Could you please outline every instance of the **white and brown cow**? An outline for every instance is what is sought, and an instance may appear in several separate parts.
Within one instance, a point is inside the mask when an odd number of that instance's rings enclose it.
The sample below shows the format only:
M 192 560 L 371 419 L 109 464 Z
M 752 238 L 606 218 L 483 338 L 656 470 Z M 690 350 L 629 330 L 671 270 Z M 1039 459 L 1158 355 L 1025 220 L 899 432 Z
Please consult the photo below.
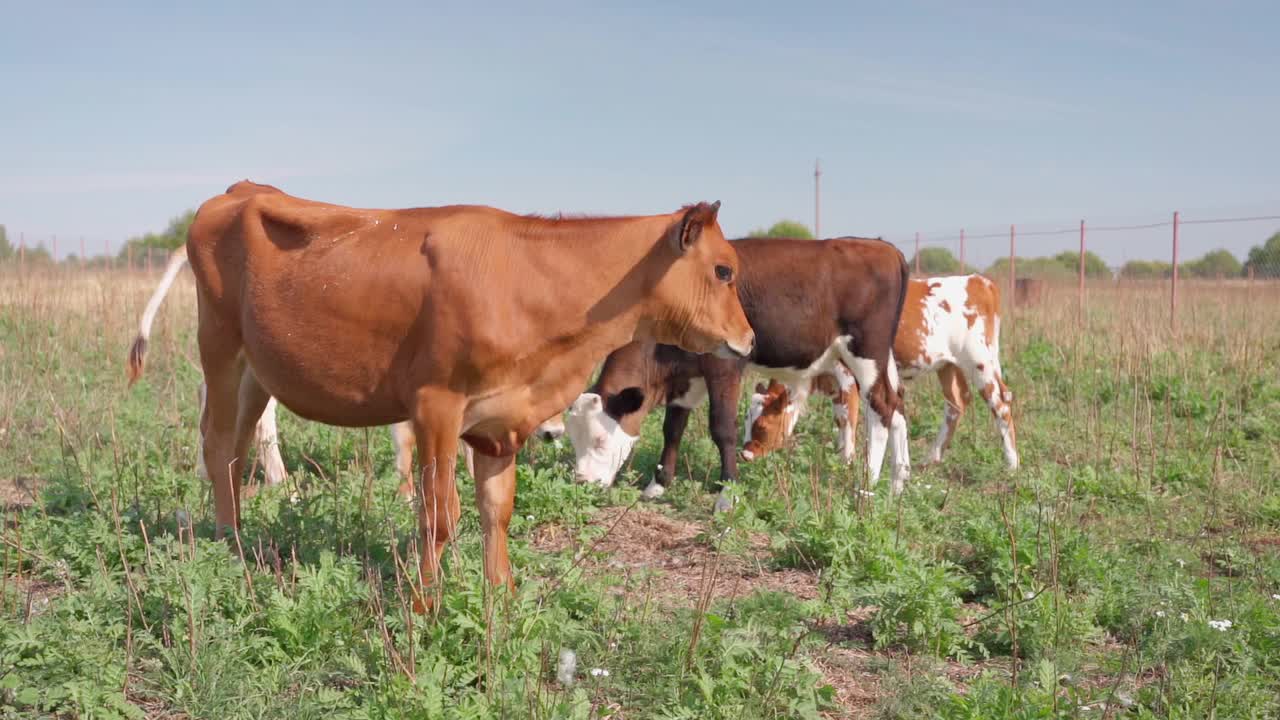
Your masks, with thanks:
M 1015 470 L 1019 464 L 1011 406 L 1012 394 L 1004 383 L 999 356 L 999 290 L 992 280 L 976 275 L 911 279 L 893 350 L 901 376 L 908 379 L 936 371 L 945 400 L 942 426 L 929 454 L 928 462 L 938 462 L 949 445 L 957 422 L 971 401 L 970 387 L 975 387 L 991 411 L 1002 441 L 1006 465 Z M 847 460 L 853 456 L 852 437 L 858 414 L 858 395 L 829 376 L 799 386 L 773 382 L 768 387 L 757 386 L 748 416 L 749 429 L 742 454 L 745 460 L 757 459 L 780 447 L 793 430 L 811 392 L 824 394 L 832 398 L 838 430 L 838 447 Z
M 635 342 L 609 355 L 596 383 L 572 405 L 565 426 L 574 448 L 579 479 L 609 486 L 639 436 L 640 421 L 655 406 L 665 402 L 664 445 L 657 473 L 645 491 L 646 498 L 661 495 L 673 479 L 679 443 L 692 408 L 709 396 L 711 435 L 721 454 L 721 483 L 737 478 L 737 409 L 743 373 L 748 369 L 798 385 L 837 371 L 849 388 L 856 386 L 869 407 L 867 466 L 873 483 L 878 476 L 887 449 L 891 454 L 892 490 L 900 493 L 909 474 L 907 435 L 897 368 L 892 356 L 893 338 L 907 290 L 908 269 L 900 251 L 879 239 L 844 238 L 821 241 L 753 238 L 733 241 L 741 263 L 737 294 L 756 333 L 756 350 L 745 360 L 727 360 L 685 352 L 673 347 Z M 717 500 L 716 510 L 726 509 L 731 501 L 722 494 Z
M 130 351 L 130 365 L 141 369 L 156 314 L 181 270 L 187 263 L 186 246 L 179 246 L 172 253 L 157 287 L 149 299 L 139 322 L 138 332 Z M 276 416 L 278 403 L 272 396 L 255 424 L 254 441 L 258 461 L 263 467 L 265 485 L 277 485 L 287 478 L 287 471 L 279 449 L 279 436 Z M 412 497 L 414 490 L 412 467 L 416 440 L 411 422 L 405 421 L 388 426 L 395 451 L 395 464 L 401 479 L 400 494 L 406 498 Z M 549 419 L 537 428 L 535 435 L 538 439 L 550 441 L 563 436 L 565 429 L 562 413 Z M 198 448 L 197 471 L 201 479 L 208 480 L 203 455 L 203 430 Z M 474 473 L 473 450 L 463 442 L 461 448 L 465 455 L 465 464 L 469 475 Z M 206 386 L 202 381 L 199 387 L 199 414 L 203 416 L 206 400 Z M 131 377 L 131 384 L 137 377 Z

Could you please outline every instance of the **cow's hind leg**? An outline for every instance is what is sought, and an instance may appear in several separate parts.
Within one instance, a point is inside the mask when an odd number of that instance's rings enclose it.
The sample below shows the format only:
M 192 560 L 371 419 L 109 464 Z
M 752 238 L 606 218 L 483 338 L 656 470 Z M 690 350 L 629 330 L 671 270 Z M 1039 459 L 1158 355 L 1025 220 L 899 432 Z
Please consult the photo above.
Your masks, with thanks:
M 831 399 L 833 406 L 833 413 L 837 426 L 837 449 L 841 458 L 846 464 L 851 463 L 855 454 L 855 435 L 860 407 L 860 388 L 853 374 L 842 362 L 832 372 L 830 377 L 836 385 L 831 390 Z
M 259 439 L 264 418 L 268 418 L 270 422 L 269 432 L 271 436 L 275 437 L 274 408 L 274 399 L 261 385 L 247 363 L 243 363 L 237 394 L 237 411 L 234 435 L 234 456 L 240 467 L 248 468 L 248 454 L 251 441 Z M 240 518 L 240 508 L 242 495 L 256 493 L 256 487 L 245 490 L 242 482 L 237 482 L 232 484 L 235 491 L 236 517 Z M 284 464 L 278 458 L 278 449 L 276 452 L 282 477 Z M 261 453 L 258 458 L 266 464 L 267 458 Z M 236 478 L 241 479 L 243 475 L 237 474 Z M 269 474 L 266 482 L 271 481 Z M 268 409 L 272 413 L 268 417 Z
M 894 494 L 902 493 L 910 473 L 909 451 L 902 390 L 892 353 L 888 353 L 887 362 L 857 356 L 846 350 L 843 360 L 854 375 L 867 411 L 867 430 L 868 440 L 867 465 L 870 484 L 877 484 L 887 448 L 891 454 L 892 487 Z
M 1008 467 L 1015 471 L 1019 465 L 1019 457 L 1016 447 L 1016 436 L 1013 420 L 1011 403 L 1013 399 L 1011 392 L 1005 384 L 999 371 L 998 362 L 987 362 L 976 365 L 973 382 L 980 388 L 979 392 L 990 408 L 997 428 L 1001 436 L 1004 456 Z
M 838 451 L 843 461 L 847 464 L 852 462 L 856 451 L 855 441 L 861 398 L 860 391 L 856 383 L 836 396 L 832 397 L 833 411 L 836 420 L 838 436 L 837 445 Z
M 414 447 L 416 440 L 411 421 L 404 421 L 389 426 L 389 430 L 395 450 L 395 463 L 401 483 L 398 489 L 399 494 L 406 499 L 411 499 L 414 495 L 413 470 Z
M 944 400 L 943 417 L 938 435 L 930 451 L 928 463 L 940 462 L 952 439 L 957 423 L 965 411 L 970 400 L 970 391 L 963 372 L 954 364 L 946 364 L 937 372 Z
M 279 448 L 278 428 L 276 416 L 278 403 L 274 397 L 270 397 L 255 427 L 254 439 L 257 450 L 259 462 L 263 464 L 264 469 L 265 483 L 270 486 L 278 485 L 286 478 L 287 474 Z
M 238 350 L 230 358 L 224 353 L 205 353 L 202 341 L 202 362 L 204 366 L 206 387 L 205 400 L 201 421 L 204 474 L 212 482 L 215 508 L 216 538 L 222 538 L 228 528 L 234 530 L 239 527 L 242 479 L 250 440 L 270 397 L 257 381 Z
M 204 447 L 205 439 L 207 392 L 207 384 L 202 381 L 199 386 L 199 406 L 198 423 L 199 441 L 197 447 L 197 461 L 196 466 L 198 477 L 207 482 L 210 478 L 205 459 Z

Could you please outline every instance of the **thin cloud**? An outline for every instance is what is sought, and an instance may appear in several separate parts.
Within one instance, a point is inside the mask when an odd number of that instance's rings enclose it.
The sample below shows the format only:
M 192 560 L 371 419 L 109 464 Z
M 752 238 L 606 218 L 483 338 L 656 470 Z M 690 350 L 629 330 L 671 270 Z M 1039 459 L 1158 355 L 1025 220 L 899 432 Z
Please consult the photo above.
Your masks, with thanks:
M 216 185 L 229 185 L 241 179 L 269 179 L 273 180 L 313 176 L 314 173 L 294 168 L 266 168 L 242 169 L 214 172 L 178 172 L 172 171 L 114 172 L 24 175 L 0 175 L 0 192 L 8 194 L 53 194 L 142 191 Z
M 1051 99 L 957 83 L 944 84 L 921 81 L 893 73 L 867 73 L 848 75 L 841 78 L 810 78 L 801 82 L 801 86 L 813 95 L 832 100 L 854 104 L 869 104 L 936 112 L 942 111 L 975 114 L 1005 115 L 1011 111 L 1038 112 L 1081 115 L 1090 112 L 1086 104 L 1060 102 Z

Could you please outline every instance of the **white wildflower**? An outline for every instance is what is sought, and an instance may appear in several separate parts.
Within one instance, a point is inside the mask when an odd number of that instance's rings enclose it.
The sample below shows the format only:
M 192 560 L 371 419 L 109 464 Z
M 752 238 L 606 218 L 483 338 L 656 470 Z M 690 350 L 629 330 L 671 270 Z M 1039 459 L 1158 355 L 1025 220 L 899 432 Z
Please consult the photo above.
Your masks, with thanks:
M 1025 591 L 1023 595 L 1023 600 L 1031 600 L 1036 596 L 1034 592 L 1030 591 Z
M 602 668 L 592 668 L 590 671 L 591 676 L 596 677 L 608 677 L 610 674 L 609 670 Z
M 525 520 L 529 522 L 534 522 L 535 518 L 532 514 L 525 516 Z
M 1280 601 L 1280 593 L 1276 593 L 1271 596 L 1273 600 L 1275 600 Z
M 1208 623 L 1210 627 L 1221 632 L 1225 632 L 1232 627 L 1232 620 L 1210 620 Z
M 1179 558 L 1175 560 L 1177 564 L 1178 564 L 1179 568 L 1185 568 L 1186 563 L 1183 559 Z
M 1180 619 L 1184 622 L 1188 622 L 1189 620 L 1187 613 L 1183 612 L 1184 613 L 1180 613 Z
M 1157 610 L 1155 613 L 1156 617 L 1160 618 L 1164 618 L 1166 615 L 1165 611 L 1161 610 Z

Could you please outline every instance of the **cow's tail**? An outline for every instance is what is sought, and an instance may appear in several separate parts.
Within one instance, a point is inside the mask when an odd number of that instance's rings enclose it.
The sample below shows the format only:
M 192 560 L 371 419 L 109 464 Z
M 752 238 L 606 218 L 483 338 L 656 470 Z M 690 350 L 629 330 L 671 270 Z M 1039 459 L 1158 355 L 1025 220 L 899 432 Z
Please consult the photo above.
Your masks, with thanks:
M 911 269 L 900 249 L 890 244 L 896 251 L 900 264 L 900 284 L 896 311 L 893 324 L 893 337 L 896 338 L 908 291 L 910 280 Z M 901 393 L 901 383 L 897 380 L 896 359 L 892 355 L 893 339 L 890 339 L 890 358 L 889 362 L 891 375 L 898 387 L 892 387 L 893 391 Z
M 149 336 L 156 313 L 180 271 L 188 260 L 186 245 L 181 245 L 173 251 L 158 286 L 150 298 L 140 320 L 138 333 L 130 349 L 128 361 L 129 386 L 133 385 L 141 376 L 144 368 Z

